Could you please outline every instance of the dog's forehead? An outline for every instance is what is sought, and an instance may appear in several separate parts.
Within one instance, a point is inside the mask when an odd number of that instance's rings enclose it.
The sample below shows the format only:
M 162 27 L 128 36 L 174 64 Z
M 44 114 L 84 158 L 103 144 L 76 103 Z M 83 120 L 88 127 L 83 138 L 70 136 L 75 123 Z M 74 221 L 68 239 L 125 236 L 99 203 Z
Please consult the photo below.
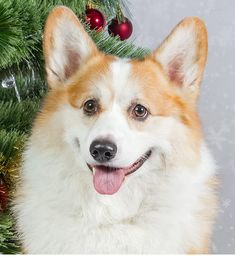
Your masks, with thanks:
M 126 86 L 128 80 L 130 76 L 131 69 L 131 65 L 128 59 L 117 59 L 110 63 L 110 69 L 112 76 L 112 87 L 118 95 L 119 94 L 120 94 L 125 86 Z
M 152 61 L 148 59 L 142 60 L 136 60 L 122 59 L 118 58 L 109 63 L 109 69 L 111 81 L 110 85 L 109 90 L 111 90 L 115 100 L 123 102 L 137 99 L 146 98 L 146 96 L 151 96 L 155 95 L 162 90 L 162 86 L 166 84 L 167 81 L 158 63 Z
M 143 104 L 147 103 L 155 105 L 157 99 L 158 105 L 166 86 L 167 82 L 161 68 L 158 63 L 148 58 L 141 60 L 136 60 L 122 59 L 117 57 L 101 55 L 91 60 L 85 68 L 74 78 L 74 82 L 67 88 L 70 103 L 74 106 L 80 105 L 89 98 L 96 98 L 100 101 L 104 108 L 104 110 L 108 108 L 114 103 L 115 103 L 122 107 L 126 107 L 133 103 L 139 102 Z
M 116 60 L 110 63 L 110 67 L 109 67 L 111 75 L 111 80 L 112 80 L 110 89 L 112 92 L 113 97 L 116 101 L 118 100 L 123 101 L 132 97 L 135 95 L 135 88 L 133 84 L 132 76 L 132 65 L 129 59 L 117 59 Z

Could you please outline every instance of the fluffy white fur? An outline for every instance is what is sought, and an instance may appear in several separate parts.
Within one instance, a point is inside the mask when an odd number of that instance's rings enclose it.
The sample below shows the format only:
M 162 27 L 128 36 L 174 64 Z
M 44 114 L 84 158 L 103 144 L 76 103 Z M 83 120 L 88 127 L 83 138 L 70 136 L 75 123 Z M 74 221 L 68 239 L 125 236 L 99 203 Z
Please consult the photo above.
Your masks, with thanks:
M 22 172 L 22 182 L 19 191 L 19 196 L 14 207 L 17 218 L 17 224 L 23 244 L 23 248 L 29 253 L 71 253 L 75 254 L 88 253 L 126 253 L 187 253 L 202 246 L 206 236 L 211 234 L 212 217 L 200 217 L 210 212 L 211 206 L 205 201 L 214 195 L 208 183 L 215 173 L 214 162 L 204 142 L 200 142 L 199 159 L 195 154 L 187 134 L 189 129 L 173 117 L 154 117 L 151 122 L 147 124 L 144 130 L 135 130 L 129 124 L 122 110 L 134 98 L 141 98 L 141 94 L 130 77 L 132 66 L 126 61 L 117 59 L 110 67 L 110 74 L 112 79 L 111 88 L 103 87 L 102 77 L 93 87 L 93 95 L 102 97 L 102 102 L 113 103 L 106 112 L 102 113 L 96 123 L 91 125 L 84 118 L 81 111 L 69 105 L 60 106 L 59 110 L 53 113 L 47 123 L 35 128 L 28 142 L 24 157 Z M 89 147 L 92 141 L 100 137 L 108 137 L 115 141 L 118 147 L 118 151 L 115 159 L 109 164 L 116 167 L 129 166 L 149 149 L 153 148 L 153 153 L 143 166 L 134 173 L 126 178 L 119 191 L 113 195 L 100 195 L 95 191 L 92 181 L 92 174 L 85 163 L 94 163 L 89 151 Z M 63 60 L 54 58 L 55 64 Z M 63 52 L 58 44 L 58 52 Z M 127 84 L 132 86 L 125 89 Z
M 16 207 L 18 215 L 18 223 L 26 250 L 31 253 L 183 253 L 198 246 L 204 241 L 202 231 L 210 232 L 211 220 L 203 221 L 195 215 L 211 208 L 202 204 L 202 200 L 213 194 L 207 184 L 214 172 L 214 166 L 211 156 L 203 142 L 201 146 L 200 163 L 193 164 L 191 148 L 186 148 L 183 126 L 171 118 L 158 122 L 158 129 L 154 128 L 141 136 L 130 130 L 124 131 L 125 125 L 118 110 L 112 110 L 100 121 L 100 126 L 91 131 L 87 130 L 77 116 L 76 111 L 69 107 L 62 107 L 60 111 L 53 116 L 48 126 L 52 129 L 53 133 L 48 132 L 46 127 L 33 133 L 24 156 L 25 160 L 22 174 L 23 186 L 23 194 Z M 126 180 L 119 191 L 111 196 L 99 195 L 95 190 L 92 183 L 92 175 L 85 162 L 89 157 L 88 150 L 89 138 L 95 138 L 104 132 L 117 138 L 122 152 L 114 163 L 120 166 L 130 164 L 146 151 L 149 146 L 156 147 L 154 154 L 143 166 Z M 72 140 L 79 131 L 81 153 L 78 145 Z M 117 63 L 113 67 L 115 75 Z M 119 77 L 123 75 L 120 69 Z

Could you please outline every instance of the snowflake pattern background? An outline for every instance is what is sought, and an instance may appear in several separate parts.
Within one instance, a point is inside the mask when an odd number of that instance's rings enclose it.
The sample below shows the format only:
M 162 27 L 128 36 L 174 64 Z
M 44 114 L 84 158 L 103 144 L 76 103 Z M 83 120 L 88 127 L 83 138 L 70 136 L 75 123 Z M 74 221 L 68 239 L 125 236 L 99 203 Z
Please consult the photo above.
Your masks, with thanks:
M 220 189 L 220 206 L 219 211 L 215 225 L 212 248 L 212 253 L 235 253 L 235 157 L 235 56 L 235 0 L 229 0 L 224 1 L 216 0 L 144 0 L 131 0 L 129 5 L 132 15 L 131 19 L 133 23 L 134 32 L 132 37 L 137 45 L 154 49 L 159 45 L 179 21 L 188 16 L 198 16 L 204 20 L 208 29 L 209 43 L 209 53 L 207 65 L 203 80 L 199 105 L 199 109 L 203 124 L 206 139 L 213 153 L 218 165 L 218 176 L 221 184 Z

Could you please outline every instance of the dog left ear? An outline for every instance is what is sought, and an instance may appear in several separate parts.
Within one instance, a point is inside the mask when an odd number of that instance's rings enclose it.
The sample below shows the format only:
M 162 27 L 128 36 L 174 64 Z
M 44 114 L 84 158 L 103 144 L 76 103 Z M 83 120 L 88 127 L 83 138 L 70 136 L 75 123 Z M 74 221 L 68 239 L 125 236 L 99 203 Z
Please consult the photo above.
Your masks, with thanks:
M 48 82 L 50 87 L 56 87 L 64 84 L 64 82 L 72 76 L 82 65 L 88 58 L 96 54 L 98 51 L 95 44 L 89 36 L 75 14 L 68 7 L 60 6 L 53 9 L 49 15 L 47 19 L 44 32 L 43 45 L 44 55 Z
M 192 18 L 187 18 L 180 22 L 172 32 L 157 50 L 153 53 L 156 60 L 161 64 L 169 79 L 173 84 L 179 88 L 182 88 L 187 94 L 192 96 L 197 97 L 199 92 L 199 87 L 202 77 L 207 57 L 207 33 L 206 28 L 204 24 L 199 18 L 195 17 L 190 17 Z

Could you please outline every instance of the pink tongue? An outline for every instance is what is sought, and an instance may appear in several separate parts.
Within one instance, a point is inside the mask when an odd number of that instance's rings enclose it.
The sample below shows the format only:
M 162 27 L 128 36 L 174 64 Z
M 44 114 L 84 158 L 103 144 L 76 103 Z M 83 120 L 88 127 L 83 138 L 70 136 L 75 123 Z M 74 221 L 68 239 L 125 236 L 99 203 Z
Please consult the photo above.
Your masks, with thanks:
M 97 192 L 101 194 L 105 194 L 110 195 L 116 193 L 119 189 L 120 188 L 125 176 L 124 170 L 120 169 L 116 170 L 107 170 L 107 168 L 102 166 L 95 166 L 95 173 L 93 176 L 93 183 L 95 188 Z

